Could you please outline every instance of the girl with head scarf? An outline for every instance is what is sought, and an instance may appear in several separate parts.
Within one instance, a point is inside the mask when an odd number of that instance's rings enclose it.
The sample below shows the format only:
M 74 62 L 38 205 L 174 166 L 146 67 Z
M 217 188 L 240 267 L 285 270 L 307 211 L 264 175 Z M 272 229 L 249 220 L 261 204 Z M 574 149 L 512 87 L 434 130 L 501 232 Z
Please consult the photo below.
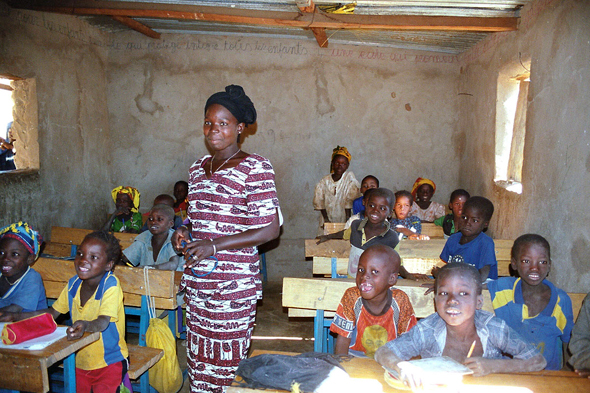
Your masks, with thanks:
M 331 173 L 320 180 L 316 186 L 313 203 L 314 209 L 321 211 L 318 235 L 323 235 L 323 225 L 327 222 L 342 223 L 346 222 L 351 215 L 353 201 L 360 195 L 359 184 L 352 171 L 348 170 L 351 159 L 351 156 L 346 147 L 337 146 L 333 150 L 330 168 Z
M 192 229 L 183 226 L 177 229 L 172 238 L 174 247 L 185 255 L 184 272 L 181 283 L 187 305 L 187 362 L 191 392 L 222 392 L 232 383 L 239 361 L 247 357 L 256 311 L 257 300 L 261 298 L 261 284 L 257 246 L 276 238 L 280 228 L 280 214 L 272 164 L 262 156 L 244 152 L 239 145 L 240 136 L 247 126 L 256 122 L 256 111 L 252 102 L 240 86 L 230 85 L 222 92 L 215 93 L 206 102 L 203 129 L 206 142 L 213 154 L 198 159 L 189 170 L 188 216 Z
M 129 186 L 120 186 L 113 189 L 111 194 L 116 206 L 115 210 L 103 227 L 102 230 L 115 232 L 138 233 L 140 232 L 143 224 L 142 214 L 138 211 L 140 200 L 140 193 L 136 188 Z
M 436 219 L 445 215 L 446 211 L 444 205 L 430 200 L 436 190 L 436 183 L 429 179 L 419 177 L 413 185 L 411 193 L 415 200 L 415 202 L 412 206 L 410 212 L 410 216 L 417 216 L 423 222 L 432 222 Z
M 32 228 L 25 222 L 18 222 L 0 229 L 0 317 L 3 312 L 23 312 L 34 311 L 47 308 L 45 289 L 40 274 L 30 267 L 38 257 L 41 245 L 43 241 L 39 233 Z

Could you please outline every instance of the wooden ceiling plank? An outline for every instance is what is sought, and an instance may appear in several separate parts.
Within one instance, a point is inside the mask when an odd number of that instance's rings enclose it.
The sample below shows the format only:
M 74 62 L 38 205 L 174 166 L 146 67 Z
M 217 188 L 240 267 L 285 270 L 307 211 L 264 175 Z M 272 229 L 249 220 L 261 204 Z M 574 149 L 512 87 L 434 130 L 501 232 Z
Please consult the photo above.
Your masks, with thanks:
M 125 16 L 121 16 L 113 15 L 112 18 L 117 21 L 126 26 L 147 36 L 152 38 L 159 39 L 161 34 L 153 30 L 149 27 L 131 18 Z
M 78 15 L 99 15 L 156 18 L 198 20 L 214 22 L 259 25 L 282 27 L 306 28 L 343 29 L 400 30 L 464 31 L 497 32 L 518 30 L 518 18 L 507 18 L 499 17 L 495 18 L 436 16 L 380 15 L 355 15 L 327 14 L 322 12 L 306 13 L 279 13 L 250 11 L 247 15 L 223 14 L 219 13 L 215 14 L 200 12 L 194 12 L 155 10 L 56 7 L 34 7 L 39 11 L 54 12 Z
M 316 39 L 316 40 L 321 48 L 327 48 L 328 46 L 328 36 L 327 38 L 326 32 L 324 28 L 314 28 L 312 27 L 311 29 Z

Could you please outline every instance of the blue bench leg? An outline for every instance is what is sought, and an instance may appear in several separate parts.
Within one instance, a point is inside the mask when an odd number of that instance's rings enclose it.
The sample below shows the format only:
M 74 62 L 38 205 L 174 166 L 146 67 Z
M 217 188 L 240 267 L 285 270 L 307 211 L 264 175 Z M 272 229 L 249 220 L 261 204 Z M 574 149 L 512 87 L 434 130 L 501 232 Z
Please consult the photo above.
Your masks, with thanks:
M 75 354 L 71 354 L 65 358 L 63 363 L 64 365 L 64 393 L 76 393 L 76 386 L 75 363 Z
M 139 346 L 146 346 L 146 334 L 149 324 L 149 318 L 150 320 L 147 303 L 147 299 L 144 294 L 141 298 L 141 311 L 140 315 L 139 338 L 139 343 L 138 341 Z
M 261 270 L 263 282 L 264 283 L 268 282 L 267 272 L 266 261 L 265 253 L 261 253 L 260 256 L 261 266 Z
M 331 278 L 347 278 L 347 275 L 339 275 L 337 272 L 337 258 L 333 257 L 331 259 Z
M 316 310 L 316 315 L 314 319 L 314 352 L 323 352 L 322 348 L 323 338 L 323 328 L 324 310 Z

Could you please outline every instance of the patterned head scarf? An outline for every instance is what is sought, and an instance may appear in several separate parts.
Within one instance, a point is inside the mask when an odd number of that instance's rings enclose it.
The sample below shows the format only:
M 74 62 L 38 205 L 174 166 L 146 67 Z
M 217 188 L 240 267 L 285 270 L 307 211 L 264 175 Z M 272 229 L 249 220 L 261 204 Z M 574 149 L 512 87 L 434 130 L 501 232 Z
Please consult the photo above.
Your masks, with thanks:
M 39 254 L 40 247 L 43 242 L 42 236 L 25 222 L 20 221 L 0 229 L 0 239 L 5 238 L 11 238 L 16 240 L 23 244 L 27 250 L 37 258 Z
M 347 158 L 350 164 L 351 159 L 351 155 L 348 151 L 346 147 L 336 146 L 333 150 L 332 156 L 331 158 L 331 162 L 333 161 L 336 155 L 341 155 Z
M 418 188 L 422 185 L 426 184 L 430 185 L 433 189 L 433 194 L 436 190 L 436 186 L 434 182 L 429 179 L 421 177 L 417 178 L 412 188 L 412 189 L 411 193 L 414 199 L 416 199 L 416 195 Z
M 250 99 L 245 93 L 243 87 L 236 85 L 226 86 L 225 91 L 216 93 L 209 97 L 205 106 L 205 114 L 209 105 L 218 104 L 224 107 L 231 112 L 233 116 L 237 119 L 238 123 L 244 123 L 247 125 L 252 124 L 256 122 L 257 114 L 254 105 Z
M 112 190 L 112 198 L 116 204 L 116 198 L 119 193 L 128 194 L 132 200 L 133 206 L 131 209 L 132 212 L 137 212 L 140 202 L 140 192 L 136 188 L 129 186 L 119 186 Z

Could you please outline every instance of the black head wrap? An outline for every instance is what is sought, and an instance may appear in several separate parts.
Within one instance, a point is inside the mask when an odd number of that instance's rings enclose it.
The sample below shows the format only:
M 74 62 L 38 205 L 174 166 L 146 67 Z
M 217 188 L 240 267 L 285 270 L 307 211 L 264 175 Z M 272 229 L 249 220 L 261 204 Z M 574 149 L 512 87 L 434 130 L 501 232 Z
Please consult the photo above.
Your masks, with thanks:
M 230 85 L 226 87 L 224 92 L 219 92 L 212 95 L 207 101 L 205 107 L 205 114 L 208 107 L 213 104 L 218 104 L 229 110 L 239 123 L 244 123 L 247 125 L 255 123 L 257 115 L 254 105 L 250 99 L 245 93 L 242 87 L 237 85 Z

